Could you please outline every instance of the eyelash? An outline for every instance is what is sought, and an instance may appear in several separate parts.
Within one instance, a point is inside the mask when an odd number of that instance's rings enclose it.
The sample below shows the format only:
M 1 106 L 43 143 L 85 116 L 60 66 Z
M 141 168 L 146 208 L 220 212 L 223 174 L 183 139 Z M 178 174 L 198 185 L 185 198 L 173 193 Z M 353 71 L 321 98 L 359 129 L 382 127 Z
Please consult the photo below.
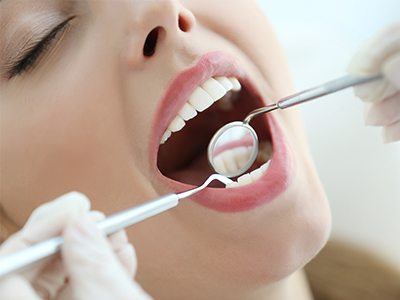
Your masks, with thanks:
M 9 79 L 28 71 L 35 66 L 35 64 L 38 60 L 45 52 L 49 50 L 50 47 L 57 37 L 61 34 L 67 29 L 69 24 L 71 20 L 76 17 L 70 17 L 52 29 L 43 39 L 33 46 L 26 50 L 26 54 L 24 54 L 22 58 L 15 62 L 10 68 L 9 75 Z

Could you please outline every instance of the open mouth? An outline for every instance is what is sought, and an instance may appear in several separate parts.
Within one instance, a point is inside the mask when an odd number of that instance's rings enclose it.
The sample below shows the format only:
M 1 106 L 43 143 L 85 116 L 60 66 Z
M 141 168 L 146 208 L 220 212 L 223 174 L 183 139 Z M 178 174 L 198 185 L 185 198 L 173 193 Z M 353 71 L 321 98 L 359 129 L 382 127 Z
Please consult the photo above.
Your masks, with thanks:
M 216 131 L 227 123 L 243 120 L 250 111 L 265 105 L 263 101 L 244 74 L 231 59 L 219 52 L 213 52 L 202 57 L 195 67 L 183 72 L 174 80 L 162 101 L 157 115 L 159 121 L 154 126 L 154 135 L 151 146 L 152 150 L 151 161 L 156 162 L 156 171 L 160 176 L 161 180 L 176 191 L 182 190 L 202 184 L 209 175 L 215 172 L 210 165 L 207 158 L 207 147 L 210 140 Z M 198 199 L 194 197 L 199 203 L 217 210 L 230 211 L 244 210 L 266 201 L 271 200 L 284 190 L 288 182 L 287 157 L 283 141 L 279 133 L 276 122 L 265 115 L 254 119 L 251 124 L 259 137 L 259 155 L 247 173 L 236 178 L 234 182 L 225 188 L 216 184 L 212 187 L 206 189 Z M 244 142 L 243 147 L 236 147 L 235 150 L 221 151 L 219 158 L 221 171 L 226 170 L 233 171 L 237 166 L 235 159 L 239 155 L 231 151 L 241 151 L 245 156 L 248 151 Z M 252 188 L 256 188 L 252 194 L 247 193 Z
M 208 162 L 207 155 L 207 146 L 214 133 L 224 125 L 233 121 L 243 120 L 249 112 L 261 106 L 261 102 L 255 94 L 239 82 L 238 78 L 221 76 L 210 78 L 196 88 L 171 122 L 161 138 L 157 161 L 158 168 L 164 176 L 180 182 L 199 186 L 213 171 Z M 260 150 L 256 161 L 247 173 L 237 178 L 235 182 L 227 187 L 237 187 L 257 181 L 267 169 L 269 160 L 272 154 L 272 142 L 268 124 L 265 118 L 256 118 L 252 124 L 260 139 Z M 230 172 L 236 172 L 240 163 L 236 160 L 246 156 L 246 152 L 251 151 L 244 143 L 243 146 L 232 145 L 232 149 L 224 149 L 218 156 L 219 173 Z

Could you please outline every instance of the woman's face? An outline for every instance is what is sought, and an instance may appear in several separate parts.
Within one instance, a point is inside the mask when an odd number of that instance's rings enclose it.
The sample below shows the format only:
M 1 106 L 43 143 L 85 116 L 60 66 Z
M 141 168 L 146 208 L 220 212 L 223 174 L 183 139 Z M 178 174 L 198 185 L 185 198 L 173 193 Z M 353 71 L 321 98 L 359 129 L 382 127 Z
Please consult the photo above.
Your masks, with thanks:
M 76 189 L 91 198 L 93 209 L 111 213 L 186 187 L 182 184 L 199 184 L 211 171 L 204 161 L 204 150 L 211 135 L 220 126 L 232 120 L 243 118 L 250 110 L 291 93 L 292 89 L 284 58 L 270 26 L 255 1 L 153 0 L 85 1 L 41 0 L 0 0 L 0 113 L 1 146 L 0 177 L 1 204 L 10 218 L 22 225 L 33 208 L 62 194 Z M 284 278 L 309 261 L 325 243 L 330 227 L 330 214 L 324 193 L 309 155 L 302 126 L 295 111 L 277 111 L 261 118 L 255 124 L 266 145 L 272 144 L 272 158 L 269 168 L 253 183 L 230 189 L 209 189 L 192 201 L 188 198 L 177 208 L 129 229 L 128 233 L 137 250 L 139 262 L 138 280 L 156 298 L 168 292 L 173 296 L 204 293 L 213 288 L 225 295 L 256 287 Z M 242 91 L 228 93 L 224 99 L 201 112 L 160 146 L 160 141 L 167 128 L 177 130 L 180 125 L 170 125 L 188 100 L 195 108 L 207 102 L 197 87 L 201 85 L 208 95 L 216 96 L 226 80 L 219 77 L 235 77 L 242 83 Z M 215 86 L 209 78 L 217 78 L 220 85 Z

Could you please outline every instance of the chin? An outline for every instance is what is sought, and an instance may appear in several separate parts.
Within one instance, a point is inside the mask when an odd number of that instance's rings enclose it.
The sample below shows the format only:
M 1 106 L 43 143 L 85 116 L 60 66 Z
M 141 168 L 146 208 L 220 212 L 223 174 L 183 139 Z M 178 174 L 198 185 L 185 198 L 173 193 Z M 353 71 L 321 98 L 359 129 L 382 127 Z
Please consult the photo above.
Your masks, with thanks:
M 291 183 L 285 192 L 274 201 L 263 207 L 266 219 L 263 224 L 264 230 L 259 231 L 258 241 L 254 240 L 254 251 L 243 259 L 249 267 L 248 272 L 253 283 L 266 284 L 284 279 L 303 267 L 318 254 L 328 240 L 331 230 L 331 213 L 328 201 L 324 190 L 315 169 L 314 165 L 307 152 L 301 157 L 292 152 L 294 162 L 292 172 L 293 176 Z
M 324 194 L 316 195 L 314 194 L 305 199 L 303 195 L 299 198 L 281 199 L 284 203 L 285 200 L 292 203 L 282 211 L 276 210 L 280 216 L 276 218 L 273 229 L 265 234 L 265 239 L 259 243 L 259 249 L 253 255 L 248 257 L 249 263 L 253 266 L 252 270 L 254 275 L 253 280 L 259 283 L 267 283 L 279 281 L 287 277 L 296 271 L 302 268 L 319 253 L 326 243 L 329 237 L 331 228 L 331 216 L 329 207 Z M 304 207 L 304 202 L 312 200 L 314 203 L 312 206 Z

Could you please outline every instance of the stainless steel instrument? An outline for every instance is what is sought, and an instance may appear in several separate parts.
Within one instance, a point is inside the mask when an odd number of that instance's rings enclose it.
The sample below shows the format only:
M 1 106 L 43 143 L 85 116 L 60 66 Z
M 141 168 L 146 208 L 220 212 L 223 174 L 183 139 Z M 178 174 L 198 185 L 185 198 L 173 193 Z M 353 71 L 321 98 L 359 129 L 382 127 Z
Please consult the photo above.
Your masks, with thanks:
M 190 190 L 176 194 L 170 194 L 157 199 L 112 215 L 102 221 L 98 222 L 98 226 L 107 236 L 122 229 L 130 226 L 166 211 L 177 206 L 181 199 L 187 198 L 195 194 L 200 192 L 210 184 L 214 180 L 220 181 L 226 185 L 232 181 L 224 176 L 217 174 L 213 174 L 200 186 Z M 11 273 L 15 272 L 55 254 L 59 252 L 63 243 L 63 237 L 55 237 L 27 248 L 18 252 L 3 256 L 0 256 L 0 278 Z

